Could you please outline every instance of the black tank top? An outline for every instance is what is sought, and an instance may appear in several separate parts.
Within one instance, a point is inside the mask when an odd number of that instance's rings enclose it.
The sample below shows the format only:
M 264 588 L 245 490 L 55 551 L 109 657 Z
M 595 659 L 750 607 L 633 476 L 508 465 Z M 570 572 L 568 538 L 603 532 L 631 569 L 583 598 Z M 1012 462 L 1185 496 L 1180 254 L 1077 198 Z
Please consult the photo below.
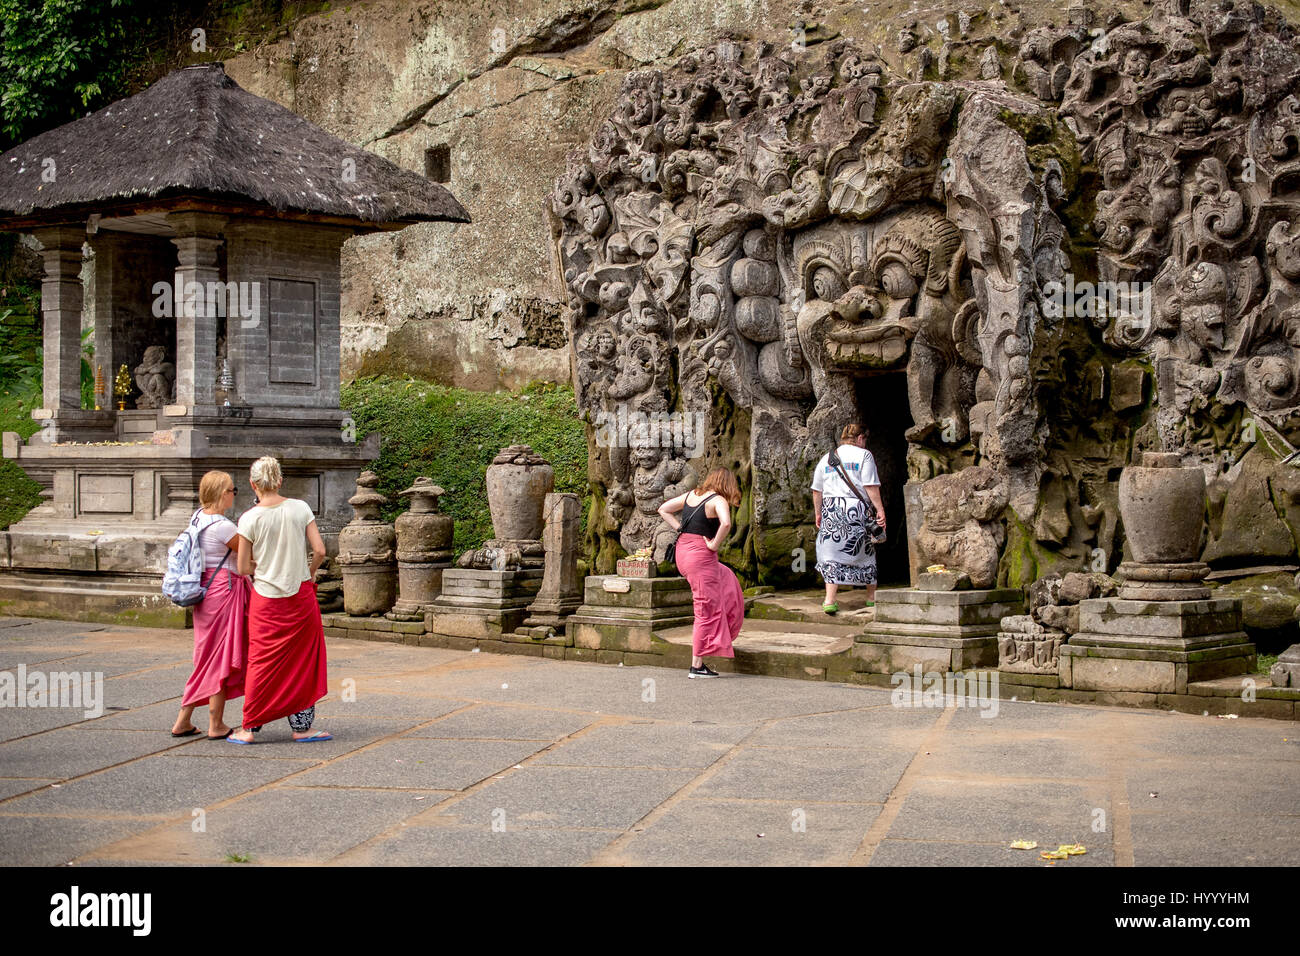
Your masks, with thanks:
M 717 493 L 710 493 L 695 505 L 684 505 L 684 510 L 689 510 L 690 514 L 685 519 L 681 527 L 681 533 L 692 533 L 701 535 L 707 538 L 713 538 L 717 533 L 721 523 L 716 517 L 710 518 L 706 515 L 705 503 Z

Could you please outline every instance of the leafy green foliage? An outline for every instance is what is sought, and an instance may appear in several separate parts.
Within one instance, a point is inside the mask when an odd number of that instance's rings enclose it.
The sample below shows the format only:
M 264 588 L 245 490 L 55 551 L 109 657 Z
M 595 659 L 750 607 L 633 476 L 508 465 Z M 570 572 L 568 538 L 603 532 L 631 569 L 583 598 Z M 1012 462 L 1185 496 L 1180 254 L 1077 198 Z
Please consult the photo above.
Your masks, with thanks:
M 484 479 L 487 466 L 502 446 L 527 443 L 554 466 L 556 492 L 575 492 L 582 496 L 584 516 L 588 507 L 587 448 L 584 424 L 579 420 L 572 389 L 548 383 L 534 384 L 517 393 L 480 393 L 413 380 L 380 377 L 361 379 L 343 386 L 342 403 L 356 421 L 358 441 L 374 431 L 382 435 L 381 453 L 373 468 L 381 478 L 380 491 L 391 497 L 421 476 L 428 476 L 448 492 L 440 501 L 441 510 L 456 519 L 454 546 L 458 553 L 476 547 L 493 535 Z M 384 516 L 390 520 L 407 507 L 404 502 L 389 506 Z
M 146 6 L 142 0 L 0 0 L 0 142 L 10 146 L 45 128 L 74 118 L 120 91 L 127 61 L 123 50 L 132 47 Z

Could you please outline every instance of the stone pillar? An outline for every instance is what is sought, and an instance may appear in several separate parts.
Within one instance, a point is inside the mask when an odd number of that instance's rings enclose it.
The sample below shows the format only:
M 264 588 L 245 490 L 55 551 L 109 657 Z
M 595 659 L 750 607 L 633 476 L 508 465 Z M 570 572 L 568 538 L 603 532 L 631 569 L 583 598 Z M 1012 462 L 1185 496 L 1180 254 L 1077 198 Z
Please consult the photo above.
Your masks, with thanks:
M 373 471 L 364 471 L 357 480 L 356 493 L 349 501 L 355 512 L 353 520 L 339 532 L 338 543 L 339 550 L 338 561 L 342 571 L 345 613 L 354 616 L 371 616 L 383 614 L 393 606 L 396 596 L 395 529 L 380 518 L 379 507 L 389 502 L 385 496 L 375 490 L 380 480 Z
M 422 621 L 441 592 L 444 571 L 451 566 L 454 523 L 450 516 L 439 513 L 439 497 L 446 492 L 426 477 L 418 477 L 410 488 L 399 492 L 399 497 L 411 498 L 411 509 L 397 518 L 395 525 L 400 598 L 387 616 L 391 620 Z
M 34 233 L 42 248 L 44 271 L 41 292 L 41 306 L 43 322 L 43 403 L 57 420 L 61 411 L 81 411 L 80 375 L 83 290 L 80 277 L 85 229 L 79 226 L 39 229 Z
M 577 554 L 581 507 L 578 495 L 573 493 L 548 493 L 544 500 L 545 525 L 543 530 L 544 570 L 542 584 L 536 599 L 529 607 L 530 616 L 524 623 L 524 627 L 553 628 L 557 633 L 564 631 L 565 621 L 582 603 L 583 589 L 577 573 Z
M 223 241 L 221 231 L 226 221 L 225 217 L 204 213 L 184 212 L 168 214 L 167 219 L 177 234 L 171 239 L 177 250 L 178 260 L 174 281 L 185 315 L 176 315 L 176 402 L 192 413 L 195 406 L 215 406 L 216 355 L 219 320 L 214 309 L 208 309 L 208 284 L 221 281 L 218 252 Z

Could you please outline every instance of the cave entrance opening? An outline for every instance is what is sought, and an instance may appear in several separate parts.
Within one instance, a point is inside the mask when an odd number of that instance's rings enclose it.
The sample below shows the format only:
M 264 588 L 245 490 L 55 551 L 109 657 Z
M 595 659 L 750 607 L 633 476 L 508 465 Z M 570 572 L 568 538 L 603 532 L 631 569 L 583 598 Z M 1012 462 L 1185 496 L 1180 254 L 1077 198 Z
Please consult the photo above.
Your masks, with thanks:
M 910 586 L 910 562 L 903 486 L 907 480 L 907 460 L 908 444 L 904 434 L 913 424 L 907 392 L 906 371 L 864 374 L 856 380 L 856 397 L 863 424 L 868 432 L 867 447 L 874 457 L 881 483 L 881 492 L 887 519 L 887 541 L 877 547 L 878 582 L 880 586 Z

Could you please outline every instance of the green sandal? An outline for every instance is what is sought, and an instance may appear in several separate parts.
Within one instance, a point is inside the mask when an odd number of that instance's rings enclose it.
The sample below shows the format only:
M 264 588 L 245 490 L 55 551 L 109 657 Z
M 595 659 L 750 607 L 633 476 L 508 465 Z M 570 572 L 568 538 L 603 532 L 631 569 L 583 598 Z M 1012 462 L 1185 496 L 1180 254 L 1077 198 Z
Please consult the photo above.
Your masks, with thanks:
M 823 612 L 829 615 L 835 615 L 838 611 L 838 604 L 823 604 L 822 607 Z

